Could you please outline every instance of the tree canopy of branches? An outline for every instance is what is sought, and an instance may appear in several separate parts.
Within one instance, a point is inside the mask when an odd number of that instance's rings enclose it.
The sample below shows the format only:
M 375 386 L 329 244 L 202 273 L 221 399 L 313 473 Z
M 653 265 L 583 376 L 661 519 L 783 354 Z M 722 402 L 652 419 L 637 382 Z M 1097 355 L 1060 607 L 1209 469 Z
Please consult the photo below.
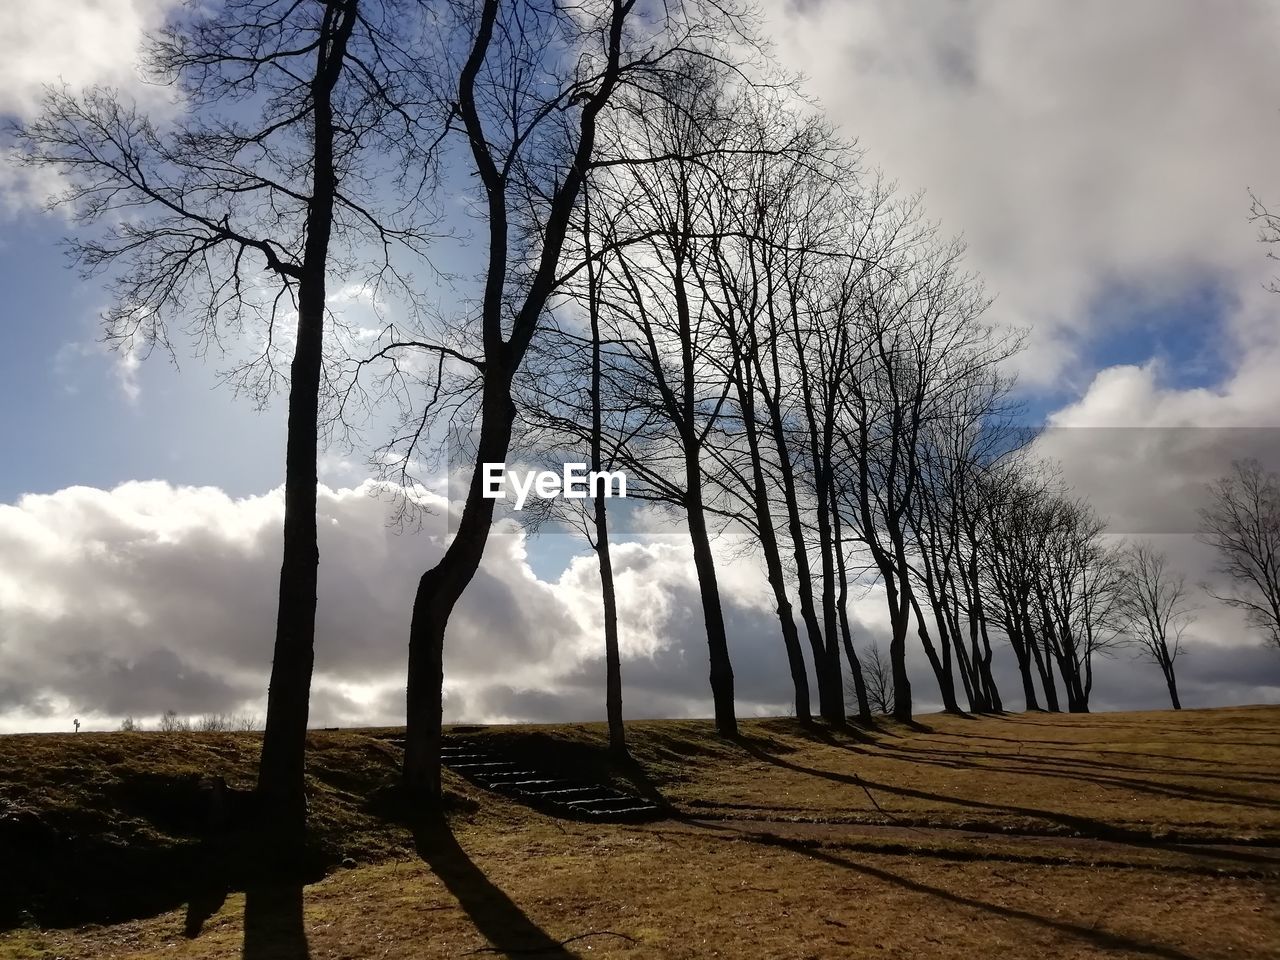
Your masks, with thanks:
M 1125 634 L 1138 648 L 1142 656 L 1158 666 L 1164 676 L 1173 709 L 1181 709 L 1175 674 L 1175 661 L 1182 652 L 1182 641 L 1186 630 L 1195 619 L 1189 604 L 1188 588 L 1184 577 L 1170 567 L 1167 557 L 1148 542 L 1139 542 L 1128 546 L 1123 559 L 1121 602 L 1125 624 Z
M 381 160 L 413 153 L 423 171 L 421 119 L 404 106 L 407 57 L 399 4 L 374 0 L 228 0 L 213 7 L 180 8 L 147 48 L 144 66 L 153 79 L 176 93 L 175 114 L 148 115 L 110 89 L 49 91 L 41 116 L 17 132 L 26 163 L 53 167 L 68 186 L 55 202 L 71 210 L 82 230 L 69 243 L 74 260 L 87 275 L 110 271 L 116 300 L 105 316 L 106 337 L 130 350 L 170 349 L 172 324 L 183 326 L 200 349 L 229 349 L 236 358 L 227 378 L 263 403 L 282 380 L 289 386 L 283 559 L 259 791 L 280 835 L 296 839 L 305 824 L 303 756 L 313 658 L 317 572 L 316 499 L 318 432 L 327 353 L 341 349 L 343 329 L 326 339 L 327 292 L 335 278 L 377 287 L 406 281 L 393 264 L 394 248 L 423 253 L 426 231 L 418 219 L 426 178 L 400 180 L 401 195 L 390 205 L 375 181 L 395 169 Z
M 1231 582 L 1226 592 L 1208 591 L 1214 598 L 1243 611 L 1251 624 L 1262 632 L 1269 642 L 1280 648 L 1280 479 L 1275 472 L 1267 471 L 1256 459 L 1233 462 L 1232 472 L 1211 485 L 1208 503 L 1200 512 L 1199 540 L 1217 550 L 1219 572 Z
M 695 1 L 638 7 L 638 0 L 607 0 L 569 7 L 542 0 L 484 0 L 448 6 L 438 47 L 429 50 L 435 87 L 451 106 L 454 126 L 461 134 L 457 159 L 469 166 L 479 184 L 475 207 L 484 222 L 486 250 L 476 311 L 452 326 L 458 341 L 480 352 L 471 357 L 440 339 L 403 344 L 439 357 L 415 430 L 404 440 L 404 463 L 409 463 L 428 423 L 442 411 L 437 401 L 456 412 L 467 404 L 456 391 L 442 390 L 446 359 L 465 368 L 473 418 L 474 465 L 454 536 L 441 561 L 421 576 L 413 605 L 407 687 L 407 729 L 404 776 L 410 794 L 429 804 L 439 799 L 444 636 L 449 616 L 480 564 L 493 516 L 494 501 L 483 496 L 481 464 L 505 462 L 517 418 L 516 383 L 527 354 L 563 288 L 565 243 L 591 166 L 601 161 L 598 136 L 603 115 L 626 92 L 656 89 L 687 60 L 725 51 L 731 38 L 743 38 L 744 21 L 728 4 Z

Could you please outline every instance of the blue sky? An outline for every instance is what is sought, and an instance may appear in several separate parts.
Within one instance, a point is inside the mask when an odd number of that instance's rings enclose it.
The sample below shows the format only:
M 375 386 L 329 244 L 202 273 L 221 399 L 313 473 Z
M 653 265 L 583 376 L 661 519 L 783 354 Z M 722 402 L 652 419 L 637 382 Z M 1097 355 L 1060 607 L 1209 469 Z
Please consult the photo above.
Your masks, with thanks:
M 192 357 L 188 344 L 179 344 L 179 370 L 159 351 L 127 375 L 122 368 L 124 358 L 103 345 L 98 317 L 109 300 L 98 280 L 83 280 L 67 266 L 59 241 L 70 226 L 60 217 L 28 211 L 5 223 L 0 254 L 0 288 L 5 291 L 0 320 L 10 340 L 0 357 L 0 448 L 7 452 L 5 469 L 0 472 L 0 501 L 12 502 L 22 493 L 47 493 L 75 483 L 109 487 L 127 480 L 161 478 L 184 484 L 213 484 L 239 496 L 272 488 L 283 479 L 283 424 L 277 408 L 260 413 L 217 382 L 217 361 Z
M 6 292 L 1 321 L 12 339 L 0 358 L 0 447 L 13 455 L 0 477 L 0 500 L 12 501 L 24 493 L 46 493 L 77 483 L 107 488 L 128 480 L 163 479 L 179 484 L 214 485 L 237 497 L 262 492 L 281 483 L 283 475 L 283 398 L 277 396 L 264 411 L 219 381 L 220 358 L 193 356 L 191 343 L 176 340 L 177 366 L 160 350 L 126 371 L 127 358 L 102 342 L 99 315 L 110 297 L 99 278 L 82 279 L 67 263 L 60 241 L 74 226 L 58 215 L 26 210 L 5 222 L 0 260 L 0 284 Z M 1080 399 L 1099 370 L 1120 365 L 1154 364 L 1161 387 L 1178 390 L 1214 387 L 1228 379 L 1237 348 L 1222 333 L 1240 298 L 1227 276 L 1208 274 L 1156 291 L 1116 282 L 1105 284 L 1087 306 L 1087 318 L 1073 344 L 1079 358 L 1056 381 L 1023 383 L 1017 394 L 1029 424 L 1037 424 L 1058 409 Z M 542 573 L 561 568 L 574 546 L 572 538 L 549 536 L 535 558 Z

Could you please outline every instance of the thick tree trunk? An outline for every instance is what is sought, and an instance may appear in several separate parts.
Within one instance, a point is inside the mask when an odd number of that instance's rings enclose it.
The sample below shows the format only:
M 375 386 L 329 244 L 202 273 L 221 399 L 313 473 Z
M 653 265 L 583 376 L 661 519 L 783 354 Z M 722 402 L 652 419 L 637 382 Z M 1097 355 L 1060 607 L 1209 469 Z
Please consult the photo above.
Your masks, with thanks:
M 1172 664 L 1168 664 L 1165 668 L 1165 676 L 1169 694 L 1171 699 L 1172 708 L 1178 711 L 1182 709 L 1177 689 L 1176 680 Z
M 696 449 L 686 455 L 686 480 L 688 493 L 687 514 L 696 570 L 698 577 L 709 649 L 710 679 L 717 732 L 724 736 L 737 736 L 734 696 L 734 679 L 728 650 L 727 639 L 713 555 L 704 513 L 701 488 L 701 471 Z
M 336 182 L 334 159 L 335 123 L 331 99 L 341 71 L 356 17 L 356 0 L 344 7 L 327 10 L 320 31 L 315 78 L 312 82 L 314 153 L 312 196 L 309 200 L 303 258 L 298 279 L 298 321 L 295 351 L 291 364 L 285 482 L 285 512 L 277 623 L 257 791 L 266 821 L 286 845 L 301 841 L 306 825 L 305 746 L 313 665 L 318 563 L 316 506 L 317 500 L 318 400 L 322 372 L 328 250 L 332 229 Z
M 442 729 L 444 635 L 451 612 L 479 567 L 490 530 L 495 501 L 482 496 L 482 464 L 505 462 L 516 412 L 505 377 L 495 376 L 486 379 L 476 464 L 458 528 L 442 559 L 420 578 L 414 602 L 410 630 L 406 704 L 406 743 L 404 761 L 404 781 L 412 799 L 433 808 L 440 802 L 440 752 Z
M 1031 672 L 1031 657 L 1025 641 L 1011 630 L 1009 634 L 1010 645 L 1013 647 L 1018 667 L 1024 695 L 1024 710 L 1029 711 L 1037 711 L 1041 709 L 1036 695 L 1033 678 Z
M 892 631 L 889 653 L 894 692 L 894 718 L 904 722 L 911 722 L 913 709 L 910 679 L 906 670 L 905 645 L 910 619 L 909 598 L 901 598 L 891 570 L 886 572 L 882 566 L 888 600 Z
M 894 718 L 904 722 L 910 722 L 913 714 L 911 687 L 905 664 L 905 641 L 907 629 L 906 617 L 902 617 L 903 623 L 899 626 L 895 626 L 890 645 L 890 656 L 894 687 Z
M 324 310 L 324 277 L 322 271 L 308 283 L 300 304 L 297 344 L 291 368 L 285 491 L 284 545 L 279 585 L 279 604 L 265 727 L 257 787 L 265 818 L 284 840 L 297 840 L 305 829 L 304 755 L 314 654 L 314 636 L 318 562 L 316 507 L 317 487 L 317 418 Z

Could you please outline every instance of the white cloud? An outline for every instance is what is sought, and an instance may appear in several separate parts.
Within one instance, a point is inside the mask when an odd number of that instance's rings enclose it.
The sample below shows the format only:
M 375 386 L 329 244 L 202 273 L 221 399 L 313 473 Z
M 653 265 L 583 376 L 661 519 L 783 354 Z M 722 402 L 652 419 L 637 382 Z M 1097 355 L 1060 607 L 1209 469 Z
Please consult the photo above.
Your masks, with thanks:
M 0 678 L 0 729 L 65 729 L 76 716 L 89 726 L 112 726 L 125 714 L 152 718 L 171 708 L 183 713 L 246 712 L 261 715 L 272 646 L 280 546 L 281 492 L 236 499 L 213 487 L 178 487 L 157 481 L 128 483 L 111 490 L 74 487 L 0 506 Z M 597 569 L 591 558 L 575 558 L 555 581 L 539 579 L 528 566 L 525 537 L 517 532 L 492 536 L 484 563 L 450 622 L 446 660 L 447 712 L 451 719 L 478 721 L 592 719 L 603 715 L 603 663 Z M 387 525 L 391 503 L 368 481 L 357 488 L 319 489 L 320 574 L 312 721 L 314 725 L 394 723 L 402 721 L 404 659 L 413 591 L 418 575 L 440 556 L 445 536 L 440 514 L 415 535 L 400 535 Z M 707 648 L 696 579 L 687 543 L 675 536 L 616 544 L 625 707 L 628 717 L 709 715 Z M 741 715 L 786 713 L 790 702 L 789 677 L 767 586 L 753 558 L 726 544 L 719 571 Z M 1280 657 L 1270 677 L 1233 625 L 1214 612 L 1205 630 L 1223 634 L 1209 674 L 1188 673 L 1189 704 L 1280 698 Z M 1162 689 L 1143 666 L 1120 661 L 1099 669 L 1099 704 L 1160 706 Z M 883 601 L 873 588 L 853 604 L 859 643 L 884 634 Z M 933 680 L 913 648 L 917 705 L 936 708 Z M 1012 656 L 997 653 L 1006 695 L 1017 704 Z
M 174 103 L 172 90 L 143 82 L 138 63 L 146 33 L 160 26 L 179 0 L 58 0 L 54 2 L 14 2 L 0 5 L 0 117 L 31 119 L 38 111 L 47 86 L 65 84 L 75 91 L 97 85 L 111 86 L 149 106 L 160 107 Z M 15 164 L 10 150 L 0 150 L 0 219 L 39 209 L 66 185 L 54 170 L 23 168 Z
M 165 14 L 176 5 L 176 0 L 60 0 L 56 2 L 6 3 L 0 10 L 0 114 L 30 116 L 38 107 L 45 85 L 64 82 L 74 89 L 101 83 L 160 100 L 162 94 L 156 88 L 145 89 L 137 65 L 145 32 L 162 24 Z
M 75 395 L 82 391 L 86 377 L 98 375 L 103 358 L 109 360 L 112 378 L 122 397 L 130 406 L 137 406 L 142 394 L 141 376 L 145 348 L 138 342 L 119 343 L 114 345 L 102 341 L 85 340 L 64 342 L 53 356 L 53 373 L 66 392 Z
M 282 504 L 280 491 L 235 500 L 215 488 L 177 487 L 154 481 L 126 483 L 110 491 L 76 486 L 0 508 L 0 676 L 23 679 L 0 685 L 0 728 L 66 726 L 72 716 L 105 725 L 126 714 L 153 716 L 171 708 L 188 714 L 216 711 L 261 713 L 273 637 Z M 446 667 L 451 717 L 473 720 L 601 715 L 602 678 L 598 574 L 593 561 L 577 558 L 557 581 L 539 580 L 527 564 L 525 537 L 517 531 L 492 536 L 484 563 L 450 622 Z M 353 489 L 319 489 L 320 570 L 314 723 L 394 722 L 401 717 L 405 644 L 416 577 L 440 556 L 444 539 L 443 515 L 428 518 L 421 533 L 400 535 L 388 525 L 392 504 L 371 481 Z M 631 715 L 706 713 L 706 645 L 688 548 L 670 543 L 619 544 L 616 558 Z M 786 701 L 786 673 L 776 629 L 760 613 L 752 592 L 765 588 L 757 573 L 725 571 L 728 617 L 743 625 L 735 641 L 744 714 Z M 441 498 L 424 495 L 439 509 Z
M 1268 267 L 1248 219 L 1247 186 L 1280 199 L 1275 159 L 1280 153 L 1280 77 L 1274 69 L 1274 38 L 1280 34 L 1280 3 L 1264 0 L 1211 4 L 1193 0 L 1086 0 L 1070 5 L 1024 0 L 976 0 L 962 4 L 906 4 L 870 0 L 771 0 L 774 35 L 784 61 L 810 76 L 809 89 L 904 189 L 926 189 L 928 212 L 970 241 L 971 262 L 999 297 L 992 316 L 1033 328 L 1031 346 L 1022 363 L 1023 379 L 1048 384 L 1075 373 L 1084 339 L 1100 331 L 1089 307 L 1115 283 L 1162 302 L 1191 282 L 1219 280 L 1240 296 L 1243 306 L 1228 322 L 1251 344 L 1259 332 L 1249 306 Z

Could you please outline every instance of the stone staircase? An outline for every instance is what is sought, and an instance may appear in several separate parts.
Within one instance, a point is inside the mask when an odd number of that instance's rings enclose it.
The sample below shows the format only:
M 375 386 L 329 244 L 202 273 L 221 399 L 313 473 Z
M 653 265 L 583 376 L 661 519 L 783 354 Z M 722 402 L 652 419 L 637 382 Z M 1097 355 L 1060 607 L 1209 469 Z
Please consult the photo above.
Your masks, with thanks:
M 638 822 L 663 818 L 667 814 L 659 805 L 637 794 L 585 780 L 561 776 L 537 770 L 513 753 L 502 752 L 470 740 L 447 736 L 442 746 L 442 765 L 483 788 L 494 791 L 554 815 L 593 822 Z

